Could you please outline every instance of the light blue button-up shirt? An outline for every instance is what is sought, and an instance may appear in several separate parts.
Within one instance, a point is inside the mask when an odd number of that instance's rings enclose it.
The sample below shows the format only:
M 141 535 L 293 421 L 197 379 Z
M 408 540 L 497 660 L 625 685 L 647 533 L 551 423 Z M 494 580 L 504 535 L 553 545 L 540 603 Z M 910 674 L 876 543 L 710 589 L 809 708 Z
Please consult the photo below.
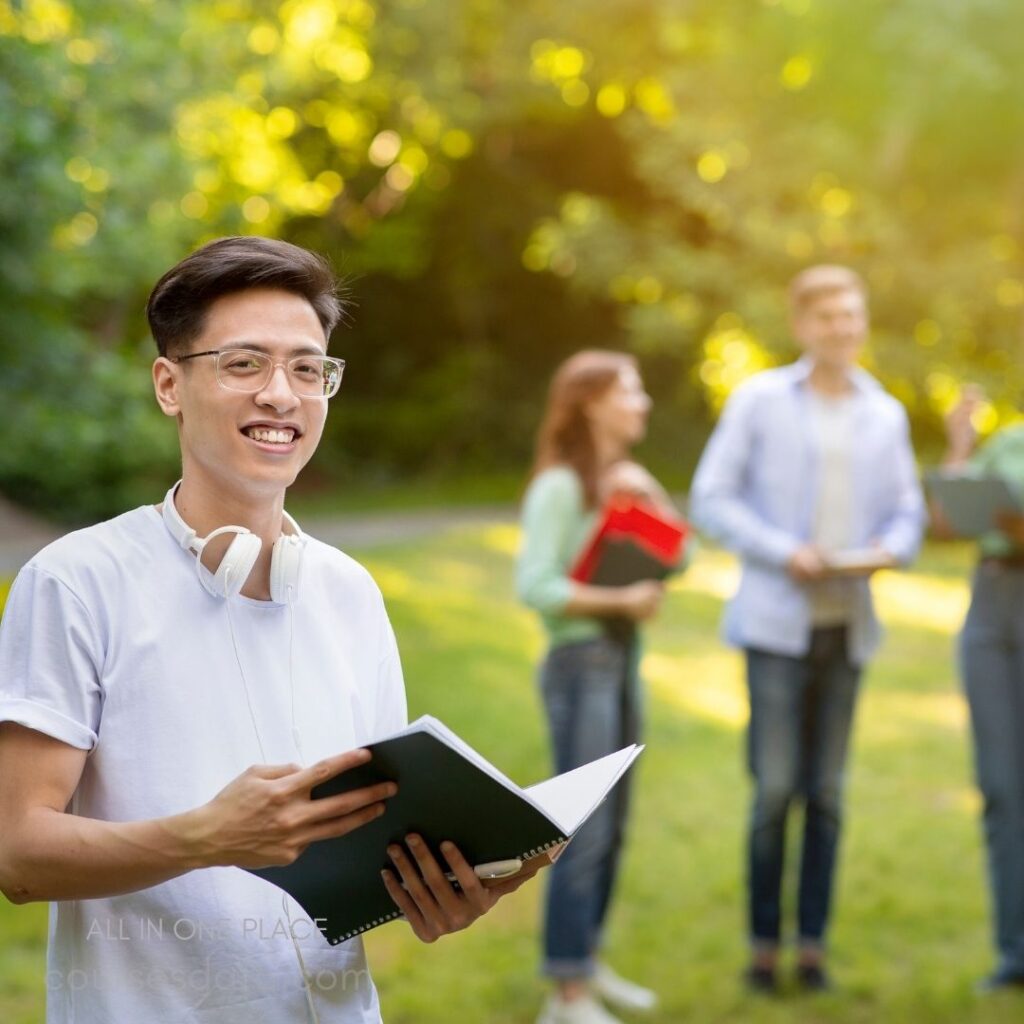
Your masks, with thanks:
M 812 433 L 807 380 L 814 363 L 806 357 L 793 364 L 762 372 L 744 382 L 731 396 L 700 460 L 691 491 L 691 516 L 700 528 L 738 554 L 742 562 L 741 583 L 725 614 L 724 633 L 729 644 L 796 656 L 808 653 L 812 626 L 809 587 L 793 580 L 785 566 L 796 548 L 811 541 L 819 484 L 819 458 Z M 851 547 L 879 544 L 901 564 L 910 563 L 919 547 L 925 516 L 905 411 L 867 372 L 857 369 L 851 371 L 854 440 L 851 455 Z M 857 579 L 849 631 L 849 657 L 859 665 L 867 661 L 880 642 L 880 630 L 873 609 L 868 579 Z

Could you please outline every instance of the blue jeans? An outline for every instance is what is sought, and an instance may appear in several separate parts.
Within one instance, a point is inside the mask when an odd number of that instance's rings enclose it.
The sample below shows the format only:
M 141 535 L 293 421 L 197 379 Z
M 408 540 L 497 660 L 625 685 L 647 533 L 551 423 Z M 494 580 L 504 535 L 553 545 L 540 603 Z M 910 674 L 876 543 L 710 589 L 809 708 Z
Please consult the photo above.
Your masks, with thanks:
M 984 799 L 983 815 L 1000 971 L 1024 976 L 1024 613 L 1024 570 L 983 561 L 975 572 L 971 604 L 960 641 L 961 671 L 970 710 L 977 780 Z
M 805 813 L 798 897 L 798 936 L 802 947 L 822 946 L 827 925 L 840 830 L 843 771 L 861 670 L 848 659 L 845 626 L 814 628 L 808 654 L 799 658 L 749 648 L 746 653 L 750 708 L 748 739 L 749 768 L 755 783 L 748 842 L 749 928 L 755 948 L 777 947 L 781 933 L 780 901 L 788 810 L 794 801 L 803 801 Z
M 553 646 L 541 667 L 540 682 L 551 735 L 556 771 L 560 774 L 639 740 L 640 727 L 640 698 L 632 645 L 607 637 Z M 582 827 L 549 872 L 546 902 L 544 972 L 552 978 L 583 978 L 591 975 L 616 877 L 628 809 L 630 778 L 628 774 Z

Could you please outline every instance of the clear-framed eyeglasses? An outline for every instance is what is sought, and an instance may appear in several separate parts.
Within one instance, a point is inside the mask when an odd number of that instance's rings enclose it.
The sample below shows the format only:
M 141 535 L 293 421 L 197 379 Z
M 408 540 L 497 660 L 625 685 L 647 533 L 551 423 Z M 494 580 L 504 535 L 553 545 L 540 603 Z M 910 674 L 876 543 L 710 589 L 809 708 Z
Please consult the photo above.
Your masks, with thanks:
M 216 380 L 221 387 L 237 392 L 254 393 L 262 390 L 269 384 L 275 367 L 284 366 L 290 387 L 296 395 L 302 398 L 330 398 L 339 390 L 346 361 L 331 356 L 312 354 L 297 355 L 286 360 L 274 360 L 269 354 L 239 347 L 193 353 L 171 359 L 175 364 L 206 356 L 214 356 Z

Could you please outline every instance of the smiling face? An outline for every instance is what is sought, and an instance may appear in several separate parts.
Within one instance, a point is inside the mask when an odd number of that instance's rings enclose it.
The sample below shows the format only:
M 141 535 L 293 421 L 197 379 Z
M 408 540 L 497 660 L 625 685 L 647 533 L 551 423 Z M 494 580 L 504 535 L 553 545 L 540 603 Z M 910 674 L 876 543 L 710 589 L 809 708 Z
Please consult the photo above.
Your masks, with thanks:
M 792 325 L 794 335 L 807 354 L 817 363 L 830 370 L 847 371 L 855 365 L 862 351 L 868 335 L 868 315 L 865 299 L 859 291 L 852 289 L 843 289 L 826 293 L 808 300 L 805 305 L 794 314 Z
M 214 356 L 200 356 L 181 363 L 161 356 L 154 364 L 154 382 L 158 401 L 165 414 L 177 418 L 184 474 L 220 492 L 227 488 L 240 495 L 263 496 L 283 493 L 314 453 L 321 437 L 327 413 L 327 398 L 299 398 L 292 390 L 283 365 L 275 365 L 269 382 L 255 393 L 230 390 L 218 384 Z M 300 354 L 326 354 L 326 338 L 313 307 L 303 297 L 278 289 L 252 289 L 222 296 L 208 307 L 202 332 L 182 354 L 238 348 L 264 351 L 278 364 Z
M 625 366 L 619 373 L 612 384 L 597 398 L 587 403 L 586 414 L 596 439 L 626 451 L 642 440 L 645 435 L 648 416 L 651 406 L 651 399 L 644 389 L 639 373 L 632 366 Z

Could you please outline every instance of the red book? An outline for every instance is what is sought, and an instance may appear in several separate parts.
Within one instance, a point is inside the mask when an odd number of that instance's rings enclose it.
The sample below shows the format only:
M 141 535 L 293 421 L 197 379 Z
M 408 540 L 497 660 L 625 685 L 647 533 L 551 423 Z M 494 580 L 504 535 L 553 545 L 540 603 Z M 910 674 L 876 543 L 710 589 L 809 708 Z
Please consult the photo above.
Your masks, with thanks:
M 579 582 L 608 586 L 621 586 L 647 579 L 664 579 L 679 563 L 691 528 L 683 519 L 666 518 L 648 504 L 631 497 L 614 498 L 605 508 L 597 526 L 569 573 L 570 577 Z

